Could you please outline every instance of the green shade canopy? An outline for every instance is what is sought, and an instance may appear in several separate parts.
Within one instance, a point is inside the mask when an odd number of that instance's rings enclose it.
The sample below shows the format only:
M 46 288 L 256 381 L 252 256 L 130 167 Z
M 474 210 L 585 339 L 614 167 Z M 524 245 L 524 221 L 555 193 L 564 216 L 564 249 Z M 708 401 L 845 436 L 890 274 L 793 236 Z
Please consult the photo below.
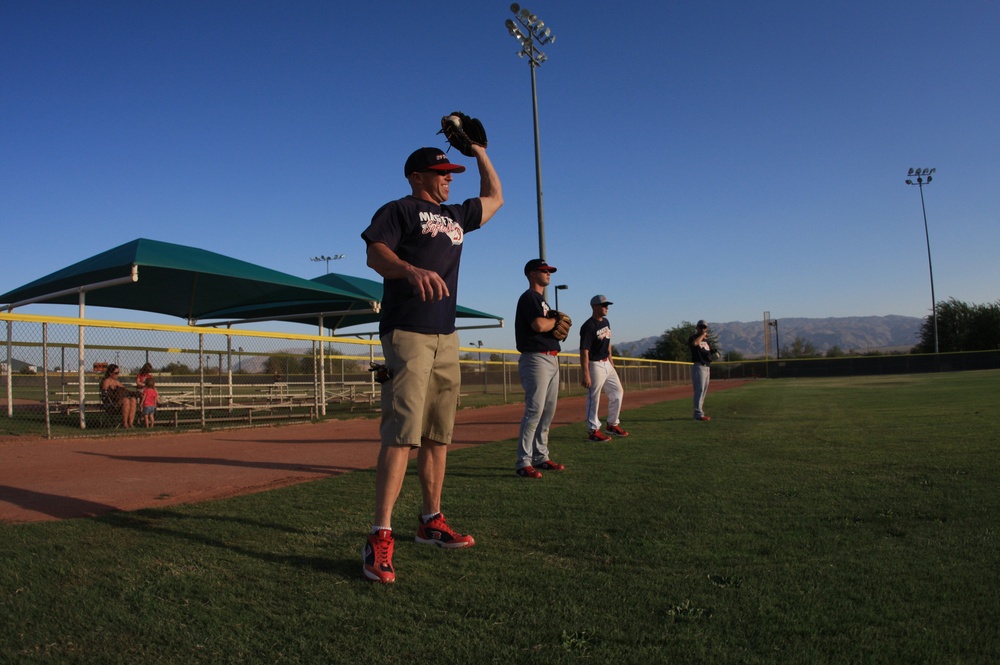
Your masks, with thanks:
M 146 239 L 137 239 L 45 276 L 0 296 L 0 303 L 6 303 L 8 308 L 36 302 L 77 305 L 84 292 L 86 305 L 160 313 L 180 317 L 192 323 L 215 311 L 234 308 L 293 302 L 333 309 L 372 308 L 374 304 L 357 290 L 347 291 L 197 248 Z
M 383 295 L 383 284 L 376 280 L 333 273 L 329 273 L 309 281 L 340 291 L 353 293 L 357 299 L 351 306 L 344 308 L 339 301 L 331 301 L 318 309 L 314 301 L 290 301 L 235 307 L 206 314 L 203 318 L 233 321 L 281 320 L 319 326 L 319 316 L 323 315 L 323 327 L 332 331 L 361 324 L 379 322 L 379 312 Z M 502 317 L 458 305 L 457 317 L 495 320 L 502 326 Z

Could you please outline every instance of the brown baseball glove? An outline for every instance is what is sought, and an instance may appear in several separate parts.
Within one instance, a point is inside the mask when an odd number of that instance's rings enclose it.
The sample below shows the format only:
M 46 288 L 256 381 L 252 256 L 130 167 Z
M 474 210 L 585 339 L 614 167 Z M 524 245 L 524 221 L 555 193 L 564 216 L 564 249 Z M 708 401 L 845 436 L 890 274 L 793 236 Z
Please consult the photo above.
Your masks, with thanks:
M 570 317 L 564 313 L 557 310 L 549 310 L 547 317 L 556 319 L 555 327 L 551 330 L 553 337 L 562 342 L 567 338 L 572 325 L 572 321 Z

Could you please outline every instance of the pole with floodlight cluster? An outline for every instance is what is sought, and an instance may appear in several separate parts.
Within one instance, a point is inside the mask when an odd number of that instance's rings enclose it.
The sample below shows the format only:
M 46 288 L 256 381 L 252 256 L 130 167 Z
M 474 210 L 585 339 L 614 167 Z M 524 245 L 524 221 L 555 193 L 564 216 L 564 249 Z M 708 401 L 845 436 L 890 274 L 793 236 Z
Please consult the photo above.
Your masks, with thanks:
M 537 216 L 539 243 L 539 258 L 545 260 L 546 256 L 540 148 L 536 78 L 535 69 L 547 60 L 547 56 L 536 46 L 554 43 L 555 37 L 549 27 L 534 14 L 515 3 L 509 6 L 516 19 L 507 19 L 505 25 L 510 33 L 522 47 L 518 53 L 519 57 L 528 59 L 531 78 L 534 136 L 536 183 Z
M 934 335 L 934 351 L 936 355 L 939 351 L 938 332 L 938 318 L 937 314 L 930 246 L 926 211 L 922 189 L 923 184 L 929 184 L 932 180 L 932 175 L 936 172 L 936 168 L 910 168 L 908 171 L 909 178 L 905 181 L 907 185 L 915 185 L 919 187 L 925 232 L 925 236 L 927 247 L 928 261 L 932 302 L 933 329 Z M 911 178 L 915 177 L 915 181 Z
M 330 256 L 322 255 L 310 258 L 311 261 L 316 262 L 320 262 L 322 261 L 326 263 L 326 273 L 329 274 L 329 262 L 332 260 L 337 260 L 345 258 L 346 254 L 336 254 L 338 255 Z

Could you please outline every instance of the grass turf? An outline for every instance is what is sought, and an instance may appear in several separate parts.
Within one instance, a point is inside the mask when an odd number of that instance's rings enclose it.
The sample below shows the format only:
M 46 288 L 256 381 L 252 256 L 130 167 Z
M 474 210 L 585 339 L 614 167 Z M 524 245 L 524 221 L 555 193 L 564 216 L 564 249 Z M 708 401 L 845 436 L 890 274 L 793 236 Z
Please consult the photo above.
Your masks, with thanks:
M 577 662 L 798 663 L 993 662 L 1000 658 L 997 509 L 1000 505 L 1000 420 L 995 407 L 1000 371 L 949 374 L 760 382 L 708 397 L 709 424 L 692 421 L 688 399 L 625 412 L 630 438 L 588 444 L 583 423 L 552 432 L 551 454 L 568 468 L 534 481 L 513 476 L 514 442 L 505 441 L 451 453 L 443 505 L 452 525 L 475 534 L 477 547 L 447 552 L 412 543 L 420 492 L 412 468 L 395 512 L 397 584 L 383 587 L 361 579 L 360 549 L 371 518 L 373 470 L 223 501 L 55 523 L 0 527 L 0 661 L 143 663 Z

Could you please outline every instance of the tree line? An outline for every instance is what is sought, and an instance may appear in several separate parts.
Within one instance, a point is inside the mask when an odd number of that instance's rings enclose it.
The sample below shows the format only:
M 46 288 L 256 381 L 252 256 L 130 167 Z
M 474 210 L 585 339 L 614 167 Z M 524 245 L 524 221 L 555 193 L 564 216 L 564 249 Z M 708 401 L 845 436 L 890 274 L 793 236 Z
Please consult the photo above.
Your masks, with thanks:
M 983 305 L 970 304 L 951 298 L 936 305 L 938 347 L 940 352 L 952 352 L 993 350 L 1000 349 L 1000 301 Z M 643 354 L 642 358 L 673 361 L 690 361 L 691 356 L 687 341 L 695 330 L 695 324 L 685 321 L 679 325 L 664 332 L 652 347 Z M 779 349 L 779 358 L 800 358 L 839 357 L 851 355 L 881 355 L 879 351 L 860 354 L 852 354 L 835 345 L 821 353 L 814 344 L 806 339 L 797 336 Z M 934 315 L 928 315 L 923 321 L 919 334 L 919 341 L 909 353 L 934 353 Z M 731 351 L 722 353 L 721 360 L 730 361 L 745 360 L 739 352 Z M 718 340 L 710 330 L 708 341 L 712 349 L 719 349 Z
M 938 346 L 940 352 L 952 352 L 990 350 L 1000 349 L 1000 300 L 989 304 L 970 304 L 951 298 L 936 305 Z M 933 316 L 928 315 L 920 328 L 918 344 L 912 349 L 912 353 L 934 353 L 934 323 Z

